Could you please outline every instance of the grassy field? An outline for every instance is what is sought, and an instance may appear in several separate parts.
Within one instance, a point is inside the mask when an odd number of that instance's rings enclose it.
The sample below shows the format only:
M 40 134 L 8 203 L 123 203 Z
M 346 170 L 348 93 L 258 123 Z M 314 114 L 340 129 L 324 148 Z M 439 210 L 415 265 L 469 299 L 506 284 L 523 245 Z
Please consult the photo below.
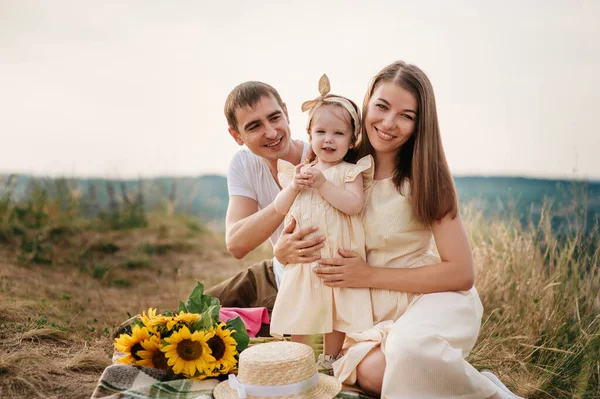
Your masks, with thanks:
M 224 221 L 229 198 L 226 177 L 217 175 L 204 175 L 196 177 L 169 177 L 127 180 L 61 178 L 57 179 L 20 175 L 0 175 L 0 195 L 3 190 L 2 185 L 9 185 L 15 199 L 19 200 L 29 197 L 42 187 L 51 196 L 60 196 L 70 191 L 78 194 L 81 212 L 88 217 L 94 217 L 101 211 L 125 200 L 143 199 L 145 209 L 154 209 L 164 207 L 167 201 L 179 213 L 195 215 L 206 221 L 215 229 L 224 230 Z M 524 218 L 539 220 L 545 199 L 551 199 L 553 210 L 552 224 L 556 229 L 573 215 L 562 212 L 568 208 L 574 198 L 586 201 L 586 207 L 589 211 L 587 220 L 579 218 L 591 227 L 595 216 L 600 214 L 600 182 L 540 179 L 517 177 L 500 177 L 454 176 L 457 193 L 462 202 L 473 204 L 487 216 L 506 216 L 511 209 Z
M 235 260 L 226 251 L 222 235 L 211 232 L 195 219 L 163 211 L 148 214 L 131 201 L 91 219 L 82 218 L 76 196 L 50 198 L 37 194 L 32 201 L 16 204 L 6 195 L 0 202 L 0 398 L 88 398 L 103 370 L 109 364 L 112 351 L 110 334 L 119 323 L 151 306 L 166 309 L 176 308 L 177 300 L 186 298 L 197 279 L 209 286 L 270 255 L 268 247 L 261 247 L 242 262 Z M 600 235 L 598 227 L 565 229 L 558 238 L 552 227 L 552 214 L 544 209 L 534 225 L 523 226 L 521 215 L 500 219 L 486 218 L 476 207 L 463 208 L 463 216 L 471 240 L 477 271 L 476 285 L 486 309 L 479 340 L 469 359 L 475 367 L 493 371 L 518 394 L 530 398 L 600 398 Z

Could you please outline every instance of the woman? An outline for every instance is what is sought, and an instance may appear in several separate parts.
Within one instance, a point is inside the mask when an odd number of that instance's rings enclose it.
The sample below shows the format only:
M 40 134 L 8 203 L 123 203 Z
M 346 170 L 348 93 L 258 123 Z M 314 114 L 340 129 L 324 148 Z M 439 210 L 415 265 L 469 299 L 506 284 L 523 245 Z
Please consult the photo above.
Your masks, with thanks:
M 350 383 L 357 382 L 367 393 L 388 398 L 515 398 L 512 394 L 495 385 L 464 360 L 475 343 L 480 326 L 483 308 L 473 284 L 474 274 L 471 250 L 458 210 L 457 197 L 441 143 L 434 94 L 430 81 L 417 66 L 396 62 L 382 69 L 371 81 L 363 105 L 362 137 L 357 156 L 373 155 L 375 162 L 375 177 L 373 185 L 368 191 L 363 216 L 366 238 L 367 262 L 350 251 L 340 251 L 341 258 L 322 259 L 315 272 L 330 287 L 367 287 L 371 290 L 375 327 L 362 333 L 349 335 L 344 356 L 334 366 L 337 377 Z M 282 263 L 294 262 L 302 252 L 302 241 L 286 239 L 287 245 L 275 248 L 275 254 Z M 431 249 L 434 239 L 440 256 L 436 256 Z

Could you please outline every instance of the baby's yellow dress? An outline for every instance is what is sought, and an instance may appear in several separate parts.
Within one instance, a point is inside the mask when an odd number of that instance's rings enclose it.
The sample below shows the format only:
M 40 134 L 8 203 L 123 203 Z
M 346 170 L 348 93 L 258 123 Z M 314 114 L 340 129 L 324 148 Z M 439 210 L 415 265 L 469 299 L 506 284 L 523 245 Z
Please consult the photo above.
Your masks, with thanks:
M 373 321 L 370 290 L 362 288 L 334 288 L 324 285 L 319 277 L 313 272 L 313 268 L 318 266 L 317 261 L 310 264 L 290 264 L 286 265 L 272 314 L 271 327 L 271 334 L 277 335 L 288 334 L 315 334 L 328 333 L 334 330 L 344 332 L 360 332 L 372 327 Z M 352 250 L 365 260 L 365 235 L 360 215 L 350 216 L 335 208 L 321 196 L 317 189 L 304 189 L 298 194 L 285 219 L 285 225 L 289 223 L 293 216 L 297 222 L 296 229 L 313 226 L 319 227 L 315 235 L 322 235 L 326 237 L 321 253 L 322 258 L 339 258 L 338 249 Z M 344 183 L 353 181 L 361 173 L 365 190 L 372 183 L 374 167 L 372 157 L 368 156 L 361 159 L 355 164 L 343 162 L 322 171 L 326 179 L 337 186 L 344 187 Z M 278 178 L 282 188 L 293 182 L 294 166 L 290 163 L 279 159 L 278 164 Z

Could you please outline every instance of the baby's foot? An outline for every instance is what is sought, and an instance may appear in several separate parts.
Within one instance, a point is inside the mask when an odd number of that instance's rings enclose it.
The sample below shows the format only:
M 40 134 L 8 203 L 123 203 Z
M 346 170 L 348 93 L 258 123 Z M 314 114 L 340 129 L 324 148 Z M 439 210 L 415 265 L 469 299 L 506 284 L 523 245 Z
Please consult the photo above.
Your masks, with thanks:
M 319 354 L 317 361 L 317 366 L 318 372 L 328 375 L 333 376 L 333 363 L 338 360 L 340 356 L 336 356 L 325 354 Z

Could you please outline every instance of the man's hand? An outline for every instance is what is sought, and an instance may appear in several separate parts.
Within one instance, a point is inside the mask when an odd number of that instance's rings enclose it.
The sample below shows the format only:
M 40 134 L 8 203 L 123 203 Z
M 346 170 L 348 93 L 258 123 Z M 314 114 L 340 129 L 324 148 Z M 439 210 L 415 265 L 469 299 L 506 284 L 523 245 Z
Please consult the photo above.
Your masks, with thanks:
M 294 232 L 297 222 L 293 217 L 291 222 L 285 227 L 277 243 L 274 248 L 274 255 L 280 263 L 285 265 L 289 264 L 308 263 L 313 262 L 320 259 L 320 249 L 324 247 L 325 237 L 321 236 L 314 237 L 304 240 L 306 236 L 316 231 L 317 227 L 309 227 L 301 228 Z

